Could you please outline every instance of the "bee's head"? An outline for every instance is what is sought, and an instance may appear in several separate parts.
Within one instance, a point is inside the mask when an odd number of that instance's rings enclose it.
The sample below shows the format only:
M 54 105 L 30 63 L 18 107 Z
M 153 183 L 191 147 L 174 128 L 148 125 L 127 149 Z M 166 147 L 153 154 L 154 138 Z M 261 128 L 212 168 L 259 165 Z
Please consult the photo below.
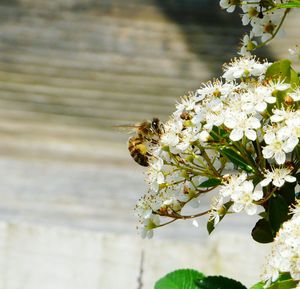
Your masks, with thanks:
M 151 122 L 152 127 L 155 131 L 159 131 L 160 127 L 160 122 L 158 118 L 153 118 L 152 123 Z
M 153 118 L 151 124 L 152 130 L 156 133 L 161 134 L 163 130 L 163 128 L 162 124 L 158 118 Z

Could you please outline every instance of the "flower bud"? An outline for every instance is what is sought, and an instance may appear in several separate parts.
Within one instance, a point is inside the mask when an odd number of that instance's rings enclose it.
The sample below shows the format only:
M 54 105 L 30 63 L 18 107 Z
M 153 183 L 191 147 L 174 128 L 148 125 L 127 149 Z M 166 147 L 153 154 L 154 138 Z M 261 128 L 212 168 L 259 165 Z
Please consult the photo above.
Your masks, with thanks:
M 284 98 L 284 103 L 289 106 L 291 106 L 294 102 L 292 97 L 288 95 L 287 94 Z

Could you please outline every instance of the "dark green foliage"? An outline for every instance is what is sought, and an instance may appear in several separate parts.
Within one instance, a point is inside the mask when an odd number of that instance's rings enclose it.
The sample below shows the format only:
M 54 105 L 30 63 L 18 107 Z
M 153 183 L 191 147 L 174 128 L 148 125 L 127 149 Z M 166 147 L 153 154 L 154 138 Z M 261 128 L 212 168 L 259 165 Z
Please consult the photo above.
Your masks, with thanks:
M 264 289 L 264 283 L 262 282 L 260 282 L 256 284 L 251 287 L 250 289 Z
M 249 164 L 248 166 L 248 162 L 243 159 L 244 158 L 232 149 L 230 148 L 222 148 L 221 150 L 220 148 L 220 153 L 224 156 L 228 158 L 232 163 L 239 167 L 243 170 L 247 172 L 252 172 L 254 171 L 252 167 Z
M 209 179 L 203 182 L 199 185 L 199 187 L 203 187 L 205 188 L 217 186 L 221 184 L 221 179 L 214 178 L 210 178 L 212 179 Z
M 271 226 L 269 222 L 265 219 L 260 219 L 256 224 L 251 233 L 252 236 L 254 240 L 260 243 L 269 243 L 273 241 L 273 234 Z
M 221 276 L 209 276 L 196 281 L 196 283 L 199 289 L 247 289 L 244 285 L 237 281 L 232 279 Z
M 155 287 L 155 289 L 196 289 L 200 288 L 196 286 L 195 281 L 196 280 L 200 280 L 205 277 L 203 274 L 195 270 L 189 269 L 181 269 L 172 272 L 168 274 L 156 282 Z
M 269 204 L 269 220 L 271 227 L 273 231 L 273 235 L 275 236 L 284 221 L 285 222 L 289 218 L 288 214 L 289 210 L 288 206 L 285 200 L 281 195 L 277 195 L 277 196 L 271 198 Z

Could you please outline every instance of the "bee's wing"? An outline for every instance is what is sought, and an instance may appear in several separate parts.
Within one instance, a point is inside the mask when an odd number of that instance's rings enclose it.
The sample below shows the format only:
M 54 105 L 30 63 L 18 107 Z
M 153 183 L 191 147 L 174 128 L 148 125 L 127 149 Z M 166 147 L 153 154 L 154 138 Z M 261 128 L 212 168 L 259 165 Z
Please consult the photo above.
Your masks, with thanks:
M 137 128 L 138 130 L 139 126 L 140 125 L 130 124 L 128 125 L 118 125 L 112 126 L 115 128 L 121 131 L 125 131 L 129 133 L 135 132 Z

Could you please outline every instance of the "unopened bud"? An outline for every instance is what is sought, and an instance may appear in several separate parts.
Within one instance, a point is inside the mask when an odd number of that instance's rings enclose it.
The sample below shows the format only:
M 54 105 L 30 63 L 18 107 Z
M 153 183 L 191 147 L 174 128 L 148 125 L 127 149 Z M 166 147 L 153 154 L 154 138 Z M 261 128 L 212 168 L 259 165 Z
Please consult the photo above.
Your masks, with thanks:
M 287 95 L 286 95 L 284 99 L 284 103 L 289 106 L 293 104 L 294 102 L 293 98 L 291 96 Z

